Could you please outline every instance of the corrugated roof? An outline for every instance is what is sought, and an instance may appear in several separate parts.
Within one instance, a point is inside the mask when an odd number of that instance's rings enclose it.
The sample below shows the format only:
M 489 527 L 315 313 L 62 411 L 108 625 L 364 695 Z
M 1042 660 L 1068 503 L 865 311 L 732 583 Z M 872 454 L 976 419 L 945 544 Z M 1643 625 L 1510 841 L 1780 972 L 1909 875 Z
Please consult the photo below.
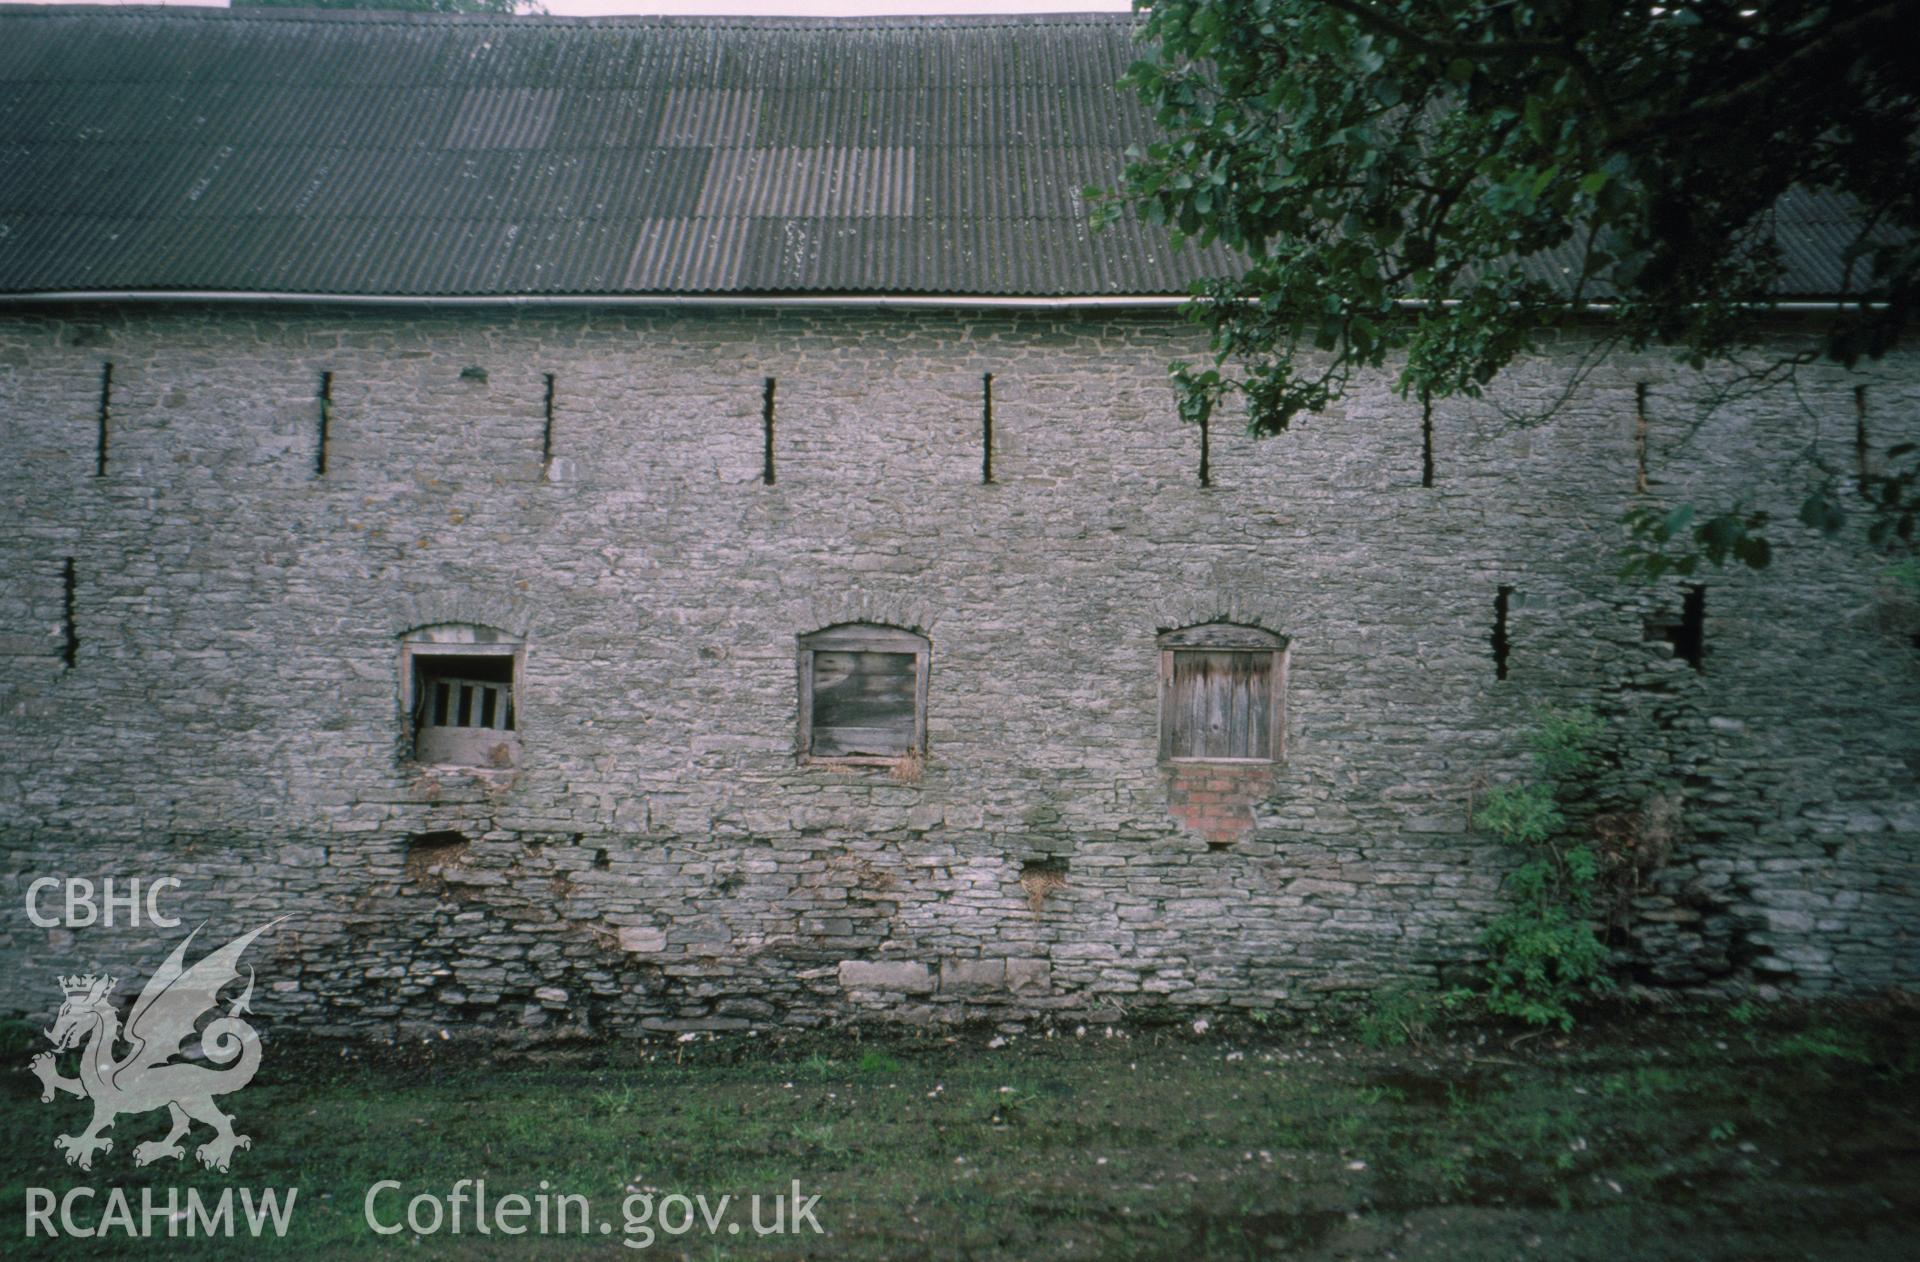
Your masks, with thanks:
M 1144 108 L 1113 85 L 1135 55 L 1126 15 L 836 21 L 777 19 L 541 19 L 342 12 L 0 8 L 0 292 L 140 289 L 403 295 L 538 295 L 827 293 L 1073 296 L 1182 293 L 1191 277 L 1232 266 L 1225 251 L 1172 250 L 1164 233 L 1128 222 L 1094 235 L 1081 189 L 1117 182 L 1125 149 L 1150 131 Z
M 0 8 L 0 294 L 85 290 L 175 290 L 414 296 L 802 294 L 1065 296 L 1181 294 L 1195 277 L 1236 270 L 1225 249 L 1173 249 L 1165 233 L 1129 219 L 1093 234 L 1082 189 L 1117 184 L 1126 148 L 1152 134 L 1145 107 L 1114 84 L 1136 55 L 1129 15 L 834 20 L 725 18 L 541 19 L 338 11 Z M 1853 217 L 1829 194 L 1793 194 L 1775 211 L 1788 295 L 1836 294 Z M 1534 274 L 1552 279 L 1573 262 L 1547 253 L 1529 261 Z

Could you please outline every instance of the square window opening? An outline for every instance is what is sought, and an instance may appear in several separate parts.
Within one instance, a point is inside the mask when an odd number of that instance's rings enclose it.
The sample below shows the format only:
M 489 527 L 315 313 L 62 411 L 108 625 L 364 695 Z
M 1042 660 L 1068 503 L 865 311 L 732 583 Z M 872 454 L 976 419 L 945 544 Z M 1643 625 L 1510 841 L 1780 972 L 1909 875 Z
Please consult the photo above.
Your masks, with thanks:
M 425 764 L 506 769 L 518 763 L 520 753 L 516 693 L 518 655 L 511 646 L 465 646 L 469 651 L 413 644 L 408 655 L 409 681 L 408 719 L 413 761 Z

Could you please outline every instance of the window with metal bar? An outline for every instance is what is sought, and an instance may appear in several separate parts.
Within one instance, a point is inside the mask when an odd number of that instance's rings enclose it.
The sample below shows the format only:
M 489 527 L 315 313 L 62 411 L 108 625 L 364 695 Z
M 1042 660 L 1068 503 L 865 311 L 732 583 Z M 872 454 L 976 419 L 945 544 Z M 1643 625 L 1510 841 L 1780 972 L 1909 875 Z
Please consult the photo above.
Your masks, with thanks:
M 471 626 L 437 626 L 410 633 L 403 643 L 403 685 L 407 699 L 407 728 L 412 759 L 418 763 L 499 768 L 517 765 L 520 749 L 515 694 L 522 659 L 521 644 L 488 628 Z

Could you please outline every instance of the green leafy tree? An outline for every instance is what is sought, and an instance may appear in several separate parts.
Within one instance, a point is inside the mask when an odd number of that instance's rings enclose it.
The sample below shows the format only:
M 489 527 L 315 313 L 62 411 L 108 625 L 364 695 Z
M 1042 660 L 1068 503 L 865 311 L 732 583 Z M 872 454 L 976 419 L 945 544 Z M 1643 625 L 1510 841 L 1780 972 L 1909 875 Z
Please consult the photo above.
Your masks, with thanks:
M 1851 288 L 1820 343 L 1749 369 L 1750 384 L 1765 385 L 1820 357 L 1848 364 L 1886 352 L 1908 322 L 1920 282 L 1920 59 L 1912 51 L 1918 0 L 1273 0 L 1135 0 L 1145 11 L 1142 60 L 1128 73 L 1167 137 L 1132 155 L 1121 196 L 1104 201 L 1106 216 L 1128 201 L 1185 237 L 1222 242 L 1246 256 L 1245 273 L 1204 284 L 1198 311 L 1213 333 L 1214 364 L 1174 366 L 1185 417 L 1201 420 L 1228 394 L 1244 398 L 1252 432 L 1268 436 L 1339 398 L 1357 371 L 1399 364 L 1398 390 L 1420 399 L 1477 394 L 1514 360 L 1575 323 L 1614 345 L 1666 344 L 1696 367 L 1750 353 L 1786 265 L 1769 223 L 1783 196 L 1837 196 L 1859 210 L 1847 252 Z M 1738 507 L 1715 514 L 1650 514 L 1634 528 L 1650 573 L 1691 567 L 1695 556 L 1765 565 L 1764 517 Z M 1913 468 L 1860 487 L 1876 510 L 1877 543 L 1914 539 Z M 1840 497 L 1823 488 L 1807 498 L 1801 519 L 1831 532 L 1845 522 Z

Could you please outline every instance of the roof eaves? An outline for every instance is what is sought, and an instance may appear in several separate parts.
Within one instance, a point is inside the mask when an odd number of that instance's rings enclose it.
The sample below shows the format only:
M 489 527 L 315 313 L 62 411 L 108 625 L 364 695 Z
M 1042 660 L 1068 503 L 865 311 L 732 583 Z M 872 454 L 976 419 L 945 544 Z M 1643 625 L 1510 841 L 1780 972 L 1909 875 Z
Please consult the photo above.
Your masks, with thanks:
M 1042 295 L 828 292 L 736 293 L 694 292 L 537 294 L 390 294 L 247 290 L 73 289 L 0 293 L 0 307 L 117 303 L 154 304 L 244 304 L 435 308 L 638 307 L 932 309 L 1002 308 L 1039 310 L 1153 308 L 1174 308 L 1191 300 L 1184 294 L 1062 294 Z

